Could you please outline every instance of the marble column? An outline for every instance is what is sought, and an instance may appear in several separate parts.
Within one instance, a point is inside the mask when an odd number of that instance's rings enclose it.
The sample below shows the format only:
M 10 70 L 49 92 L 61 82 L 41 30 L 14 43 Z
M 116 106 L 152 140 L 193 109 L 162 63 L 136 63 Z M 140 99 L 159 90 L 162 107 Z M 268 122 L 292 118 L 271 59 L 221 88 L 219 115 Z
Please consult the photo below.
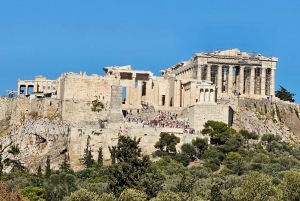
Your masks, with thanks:
M 212 90 L 209 90 L 209 102 L 212 103 L 214 102 L 214 94 Z
M 200 91 L 199 102 L 202 103 L 204 102 L 204 89 L 200 89 Z
M 231 65 L 229 65 L 228 78 L 228 88 L 227 92 L 228 94 L 232 94 L 233 90 L 232 87 L 233 89 L 233 66 Z
M 130 98 L 129 102 L 132 106 L 133 105 L 135 101 L 134 102 L 135 94 L 135 85 L 136 75 L 134 72 L 132 75 L 132 81 L 130 89 Z
M 28 85 L 25 85 L 25 95 L 28 95 Z
M 197 80 L 201 81 L 201 74 L 202 70 L 200 62 L 200 59 L 198 59 L 197 62 Z
M 175 80 L 174 83 L 174 89 L 175 87 L 174 92 L 175 90 L 174 95 L 175 93 L 174 98 L 174 107 L 180 107 L 180 89 L 181 91 L 180 86 L 180 80 Z
M 169 83 L 166 87 L 165 102 L 165 106 L 168 106 L 169 108 L 170 104 L 170 88 Z
M 218 93 L 222 93 L 222 72 L 223 74 L 222 69 L 222 65 L 219 65 L 218 67 L 217 82 Z
M 275 94 L 275 68 L 271 68 L 271 76 L 270 91 L 270 96 L 271 94 L 274 98 Z
M 141 105 L 142 88 L 142 81 L 138 81 L 137 92 L 137 103 L 134 105 L 139 106 Z
M 35 81 L 34 86 L 33 92 L 38 92 L 38 82 L 36 82 Z M 53 86 L 51 84 L 51 91 L 53 91 Z M 51 81 L 51 83 L 52 83 L 52 82 Z
M 20 92 L 20 85 L 18 83 L 18 95 L 22 94 Z
M 254 80 L 255 76 L 255 68 L 257 68 L 252 66 L 251 68 L 250 77 L 250 89 L 249 93 L 250 95 L 254 95 L 254 90 L 255 78 Z
M 152 96 L 153 98 L 152 91 L 153 91 L 152 88 L 152 78 L 149 78 L 148 82 L 146 82 L 146 102 L 153 104 L 152 103 Z
M 180 107 L 182 103 L 181 101 L 182 99 L 181 100 L 182 94 L 182 87 L 181 80 L 176 81 L 178 82 L 178 98 L 179 96 L 178 101 L 178 107 Z
M 208 89 L 204 89 L 205 91 L 205 98 L 204 102 L 209 102 L 209 90 Z
M 211 64 L 208 64 L 207 67 L 206 76 L 206 80 L 207 82 L 211 82 Z
M 244 70 L 245 66 L 240 66 L 240 69 L 239 74 L 240 72 L 239 77 L 239 91 L 241 95 L 244 94 Z
M 265 85 L 266 77 L 266 69 L 265 68 L 261 68 L 261 95 L 263 98 L 266 94 L 265 87 L 266 83 Z

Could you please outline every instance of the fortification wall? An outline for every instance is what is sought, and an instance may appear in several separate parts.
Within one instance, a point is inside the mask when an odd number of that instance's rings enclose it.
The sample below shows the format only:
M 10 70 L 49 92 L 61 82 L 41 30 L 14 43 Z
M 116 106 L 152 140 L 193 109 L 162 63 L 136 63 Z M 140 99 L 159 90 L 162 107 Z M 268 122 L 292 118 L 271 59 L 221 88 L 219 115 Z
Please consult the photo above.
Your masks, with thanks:
M 79 74 L 70 73 L 64 74 L 58 78 L 59 85 L 58 83 L 58 99 L 67 100 L 78 100 L 93 101 L 96 97 L 104 103 L 110 102 L 111 90 L 111 85 L 120 83 L 114 83 L 118 80 L 109 77 L 105 77 L 99 76 L 95 74 L 88 76 L 84 74 Z
M 142 150 L 143 154 L 151 155 L 156 150 L 154 147 L 155 143 L 160 139 L 159 133 L 164 132 L 172 133 L 176 136 L 180 138 L 180 143 L 178 143 L 176 147 L 179 152 L 181 146 L 185 143 L 190 143 L 194 139 L 198 137 L 201 138 L 209 138 L 208 136 L 189 134 L 184 134 L 182 129 L 158 128 L 147 127 L 124 128 L 124 125 L 118 124 L 120 127 L 115 126 L 115 128 L 103 129 L 76 128 L 71 128 L 70 133 L 70 140 L 69 147 L 70 161 L 71 167 L 77 170 L 84 168 L 80 163 L 80 158 L 82 158 L 84 154 L 84 150 L 87 144 L 87 140 L 89 136 L 90 145 L 92 149 L 92 154 L 95 160 L 97 159 L 99 147 L 102 147 L 104 163 L 106 164 L 110 164 L 110 156 L 109 147 L 117 145 L 119 135 L 124 135 L 141 139 L 139 146 Z
M 229 126 L 231 126 L 231 121 L 233 114 L 231 111 L 231 108 L 227 105 L 197 105 L 197 104 L 188 108 L 188 114 L 190 125 L 193 129 L 194 128 L 196 133 L 200 133 L 203 128 L 204 128 L 203 125 L 209 120 L 220 121 L 225 123 Z
M 61 116 L 63 120 L 64 121 L 76 123 L 85 122 L 91 122 L 98 123 L 100 119 L 101 120 L 106 120 L 107 118 L 107 114 L 109 110 L 109 106 L 108 105 L 104 105 L 104 109 L 102 111 L 96 112 L 92 111 L 92 102 L 90 101 L 67 100 L 63 100 L 62 103 L 61 112 Z
M 8 108 L 10 108 L 11 100 L 13 100 L 6 97 L 2 96 L 0 98 L 0 121 L 8 118 L 11 114 L 11 110 Z
M 9 120 L 7 124 L 14 125 L 22 125 L 25 119 L 29 117 L 33 119 L 42 118 L 46 118 L 53 119 L 57 117 L 61 119 L 65 122 L 71 122 L 75 124 L 80 123 L 85 123 L 90 126 L 95 124 L 99 129 L 99 120 L 106 120 L 109 107 L 108 105 L 104 105 L 104 110 L 97 112 L 92 111 L 92 101 L 80 101 L 66 100 L 62 101 L 57 99 L 48 98 L 36 99 L 30 100 L 24 97 L 20 96 L 16 98 L 0 98 L 0 121 Z
M 9 129 L 9 124 L 11 116 L 11 112 L 10 107 L 12 101 L 13 100 L 5 97 L 0 97 L 0 137 L 6 135 L 7 133 L 8 127 Z

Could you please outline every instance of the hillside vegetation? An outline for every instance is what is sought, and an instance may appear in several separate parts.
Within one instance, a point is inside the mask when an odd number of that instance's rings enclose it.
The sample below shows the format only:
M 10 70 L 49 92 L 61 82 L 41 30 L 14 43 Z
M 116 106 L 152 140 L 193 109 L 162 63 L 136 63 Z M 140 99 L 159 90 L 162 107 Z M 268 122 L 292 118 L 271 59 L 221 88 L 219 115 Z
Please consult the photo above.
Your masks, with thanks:
M 191 144 L 183 144 L 180 150 L 176 150 L 175 146 L 179 139 L 169 133 L 161 133 L 160 139 L 154 146 L 158 149 L 153 155 L 152 161 L 149 156 L 142 154 L 139 145 L 139 139 L 120 136 L 117 145 L 110 147 L 111 156 L 113 163 L 104 167 L 100 149 L 97 156 L 98 160 L 93 160 L 91 154 L 88 141 L 86 145 L 85 154 L 81 161 L 86 166 L 84 170 L 75 172 L 70 169 L 67 154 L 57 171 L 51 170 L 51 161 L 49 157 L 44 167 L 39 167 L 36 174 L 29 173 L 18 161 L 18 147 L 10 150 L 14 154 L 14 158 L 4 159 L 5 164 L 13 167 L 12 172 L 1 175 L 0 200 L 64 200 L 68 201 L 95 200 L 136 200 L 169 201 L 205 200 L 298 200 L 300 196 L 300 147 L 283 141 L 279 135 L 267 134 L 260 136 L 256 133 L 244 130 L 238 131 L 228 127 L 223 123 L 208 120 L 203 131 L 206 135 L 211 137 L 210 146 L 207 139 L 194 139 Z M 42 172 L 42 168 L 47 171 Z

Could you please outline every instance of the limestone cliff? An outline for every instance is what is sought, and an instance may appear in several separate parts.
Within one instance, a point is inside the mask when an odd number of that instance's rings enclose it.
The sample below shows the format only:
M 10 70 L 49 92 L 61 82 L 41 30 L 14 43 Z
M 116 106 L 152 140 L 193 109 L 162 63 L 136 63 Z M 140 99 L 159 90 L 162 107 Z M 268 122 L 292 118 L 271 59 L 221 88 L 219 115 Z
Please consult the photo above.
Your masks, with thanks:
M 138 126 L 133 127 L 124 123 L 120 124 L 109 124 L 106 129 L 102 129 L 101 121 L 107 118 L 108 111 L 95 112 L 91 111 L 91 103 L 84 101 L 64 101 L 47 98 L 28 101 L 30 100 L 21 97 L 10 99 L 11 98 L 0 97 L 0 141 L 3 145 L 4 153 L 3 158 L 14 157 L 6 152 L 13 145 L 18 145 L 20 149 L 20 154 L 16 155 L 30 171 L 35 172 L 40 164 L 44 168 L 47 157 L 51 156 L 51 165 L 53 169 L 58 169 L 66 153 L 70 156 L 72 168 L 79 170 L 79 158 L 82 154 L 85 147 L 87 135 L 91 136 L 93 148 L 94 157 L 96 157 L 97 149 L 101 146 L 103 147 L 104 157 L 107 161 L 109 158 L 108 146 L 112 146 L 117 142 L 117 138 L 119 134 L 141 137 L 141 148 L 147 153 L 153 152 L 153 145 L 158 140 L 160 132 L 177 132 L 173 129 L 161 128 L 157 129 Z M 228 104 L 234 109 L 233 126 L 236 130 L 245 129 L 256 132 L 261 135 L 267 133 L 280 134 L 284 140 L 291 142 L 297 143 L 300 135 L 299 105 L 277 101 L 273 101 L 249 99 L 231 99 L 227 100 L 222 100 L 217 104 Z M 197 136 L 188 134 L 178 133 L 183 142 L 188 142 Z
M 233 127 L 237 130 L 243 129 L 256 132 L 261 135 L 268 133 L 277 134 L 282 136 L 283 140 L 297 143 L 298 139 L 300 136 L 300 124 L 299 111 L 300 113 L 299 105 L 293 103 L 278 101 L 274 101 L 272 102 L 264 99 L 260 100 L 252 99 L 243 99 L 241 100 L 237 100 L 237 106 L 233 106 L 234 110 L 235 110 L 233 122 L 234 122 Z

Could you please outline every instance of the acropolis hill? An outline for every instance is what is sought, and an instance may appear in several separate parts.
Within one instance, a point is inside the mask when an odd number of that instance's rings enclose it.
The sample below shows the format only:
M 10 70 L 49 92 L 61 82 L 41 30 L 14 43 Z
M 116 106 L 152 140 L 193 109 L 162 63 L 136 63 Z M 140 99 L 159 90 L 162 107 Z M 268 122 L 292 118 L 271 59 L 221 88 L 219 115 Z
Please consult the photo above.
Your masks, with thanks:
M 0 134 L 3 147 L 7 149 L 14 144 L 19 144 L 22 151 L 20 157 L 27 167 L 34 171 L 37 166 L 44 163 L 48 155 L 59 164 L 63 157 L 64 153 L 69 153 L 71 166 L 76 170 L 81 168 L 79 159 L 82 158 L 88 135 L 95 155 L 99 147 L 103 147 L 104 159 L 109 163 L 110 155 L 108 147 L 117 144 L 118 135 L 135 136 L 142 139 L 140 145 L 145 153 L 151 154 L 155 150 L 154 145 L 159 138 L 161 132 L 173 133 L 181 139 L 179 146 L 197 137 L 209 137 L 200 134 L 205 122 L 209 120 L 221 121 L 238 130 L 243 129 L 257 132 L 261 135 L 267 133 L 280 134 L 284 140 L 296 143 L 300 132 L 298 112 L 300 112 L 299 104 L 283 103 L 275 97 L 275 74 L 277 58 L 273 57 L 265 57 L 260 54 L 255 55 L 235 49 L 205 53 L 197 53 L 188 60 L 181 62 L 161 71 L 161 76 L 154 76 L 151 71 L 141 70 L 134 70 L 129 66 L 120 66 L 104 67 L 105 75 L 101 76 L 96 74 L 89 76 L 84 73 L 64 73 L 55 80 L 49 80 L 42 76 L 36 76 L 34 80 L 18 80 L 17 97 L 11 98 L 1 97 L 0 102 Z

